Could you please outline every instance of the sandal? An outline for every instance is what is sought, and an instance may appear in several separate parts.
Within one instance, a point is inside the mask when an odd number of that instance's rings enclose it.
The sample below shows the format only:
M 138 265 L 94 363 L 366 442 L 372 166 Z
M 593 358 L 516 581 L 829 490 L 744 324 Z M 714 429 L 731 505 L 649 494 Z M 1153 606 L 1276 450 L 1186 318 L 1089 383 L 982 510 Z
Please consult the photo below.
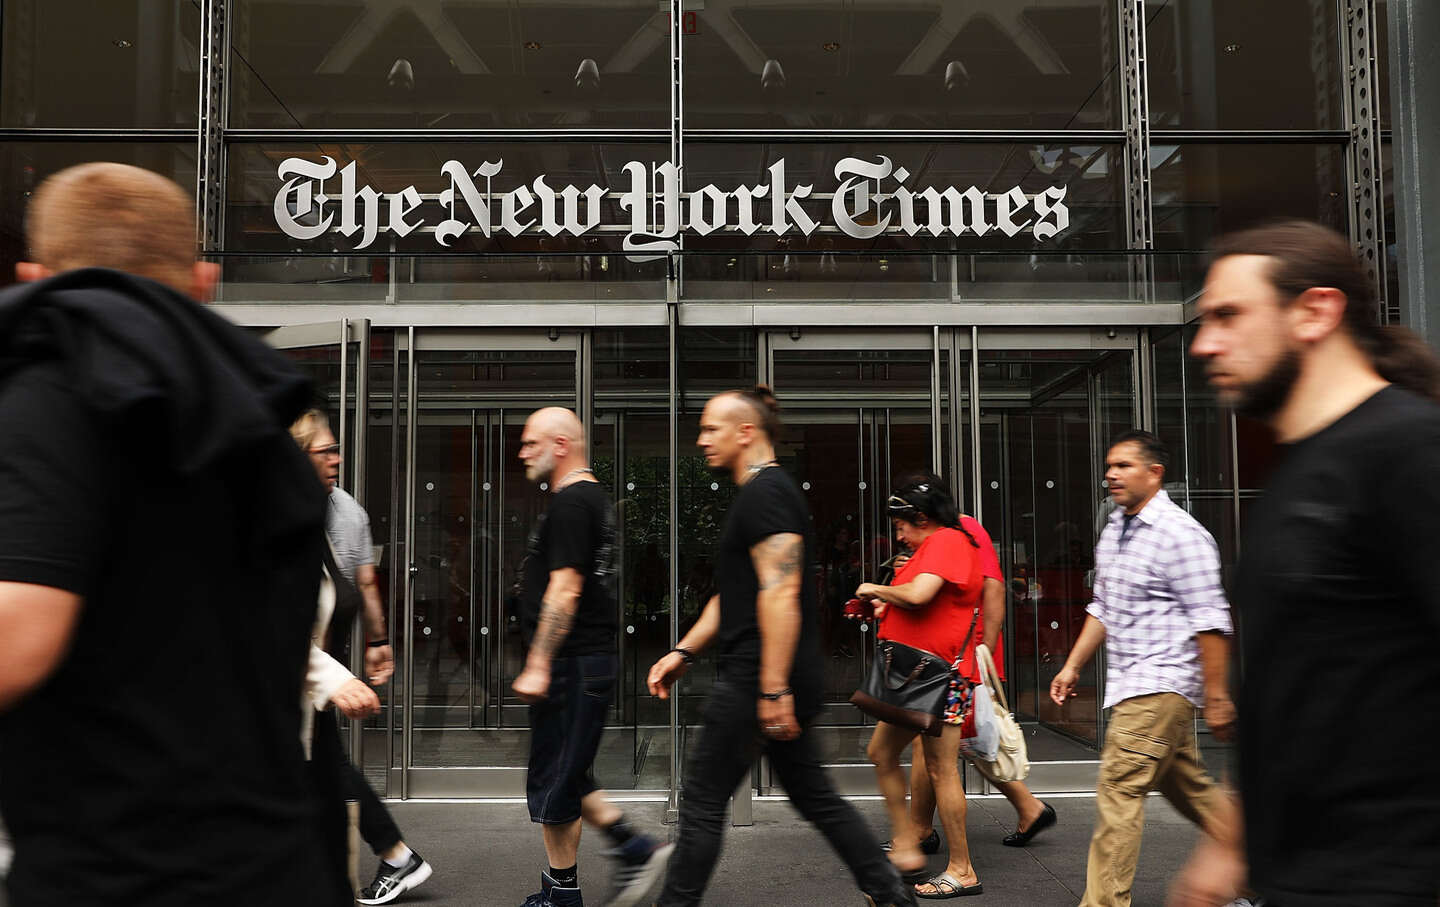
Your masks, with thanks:
M 924 893 L 916 889 L 915 896 L 922 899 L 947 899 L 979 895 L 983 893 L 983 884 L 978 882 L 974 885 L 966 886 L 961 885 L 958 879 L 948 873 L 942 873 L 920 883 L 934 888 L 934 893 Z

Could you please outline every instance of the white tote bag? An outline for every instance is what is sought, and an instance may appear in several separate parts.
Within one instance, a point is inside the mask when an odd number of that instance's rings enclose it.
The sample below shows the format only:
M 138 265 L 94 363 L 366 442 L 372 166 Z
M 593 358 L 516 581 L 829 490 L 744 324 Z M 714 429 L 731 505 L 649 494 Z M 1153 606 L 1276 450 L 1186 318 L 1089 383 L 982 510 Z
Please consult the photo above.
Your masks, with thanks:
M 976 657 L 983 683 L 983 689 L 976 688 L 974 704 L 977 737 L 982 724 L 993 724 L 997 741 L 993 758 L 986 758 L 975 752 L 968 754 L 972 763 L 991 781 L 1000 783 L 1023 780 L 1028 776 L 1030 767 L 1023 731 L 1010 712 L 991 653 L 987 646 L 980 644 L 976 650 Z

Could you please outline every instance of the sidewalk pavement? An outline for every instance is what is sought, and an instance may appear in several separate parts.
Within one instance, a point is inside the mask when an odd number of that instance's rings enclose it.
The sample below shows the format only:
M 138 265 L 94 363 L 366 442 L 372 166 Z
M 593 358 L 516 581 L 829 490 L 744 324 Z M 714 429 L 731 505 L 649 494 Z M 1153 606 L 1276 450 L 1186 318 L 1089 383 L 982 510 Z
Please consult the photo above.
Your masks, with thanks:
M 539 829 L 528 821 L 524 804 L 391 803 L 391 809 L 408 843 L 433 864 L 436 873 L 420 889 L 401 898 L 396 904 L 516 907 L 538 887 L 539 873 L 545 864 Z M 755 802 L 753 826 L 727 829 L 725 848 L 704 902 L 710 905 L 842 905 L 863 903 L 850 875 L 817 832 L 785 802 Z M 986 890 L 983 896 L 962 901 L 978 907 L 1076 905 L 1084 888 L 1085 866 L 1094 815 L 1094 797 L 1051 799 L 1060 821 L 1023 849 L 1004 847 L 999 841 L 1013 828 L 1014 814 L 1004 799 L 971 799 L 967 826 L 973 860 Z M 1185 860 L 1197 837 L 1194 827 L 1160 798 L 1151 797 L 1133 899 L 1136 907 L 1162 906 L 1169 881 Z M 606 846 L 600 836 L 587 828 L 582 837 L 579 878 L 588 904 L 603 905 L 609 882 L 609 866 L 599 852 Z M 661 826 L 663 803 L 622 804 L 641 828 L 673 836 L 674 826 Z M 881 838 L 888 837 L 882 803 L 864 800 L 856 805 Z M 362 884 L 374 874 L 375 860 L 362 861 Z M 938 873 L 945 865 L 944 851 L 931 859 L 931 868 Z
M 539 874 L 545 863 L 539 828 L 529 822 L 524 804 L 394 802 L 389 806 L 408 843 L 434 865 L 434 876 L 419 889 L 394 903 L 447 907 L 518 907 L 538 885 Z M 724 851 L 704 902 L 708 905 L 826 905 L 830 907 L 863 903 L 849 874 L 816 831 L 785 802 L 761 801 L 754 803 L 754 826 L 728 828 Z M 972 855 L 986 894 L 962 900 L 977 907 L 1042 907 L 1077 904 L 1084 888 L 1085 862 L 1094 815 L 1094 797 L 1050 799 L 1060 821 L 1023 849 L 1003 847 L 999 840 L 1014 827 L 1014 814 L 1004 799 L 970 799 L 967 827 Z M 1160 907 L 1170 878 L 1180 868 L 1196 839 L 1196 830 L 1161 798 L 1147 800 L 1147 819 L 1133 898 L 1136 907 Z M 608 890 L 610 868 L 600 852 L 606 844 L 589 828 L 582 834 L 580 876 L 587 903 L 600 907 Z M 624 803 L 633 820 L 647 831 L 673 836 L 674 826 L 662 826 L 663 803 Z M 888 837 L 882 804 L 874 800 L 855 803 L 880 837 Z M 361 862 L 362 885 L 371 879 L 377 862 L 367 856 Z M 940 871 L 945 865 L 944 851 L 931 859 L 931 870 Z M 0 907 L 7 903 L 0 885 Z

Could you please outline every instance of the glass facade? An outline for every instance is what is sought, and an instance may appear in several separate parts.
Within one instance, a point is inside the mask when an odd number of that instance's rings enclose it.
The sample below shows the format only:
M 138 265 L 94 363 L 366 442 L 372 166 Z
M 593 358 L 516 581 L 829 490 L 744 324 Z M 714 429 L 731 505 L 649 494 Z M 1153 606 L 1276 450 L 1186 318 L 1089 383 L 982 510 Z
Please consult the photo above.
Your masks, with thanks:
M 1101 469 L 1109 437 L 1136 424 L 1157 429 L 1176 453 L 1167 486 L 1215 535 L 1228 568 L 1269 440 L 1217 406 L 1185 352 L 1207 244 L 1217 234 L 1282 214 L 1317 219 L 1364 241 L 1358 110 L 1347 59 L 1381 51 L 1376 123 L 1386 126 L 1383 0 L 1375 29 L 1351 29 L 1338 0 L 963 0 L 679 3 L 518 0 L 506 4 L 269 0 L 115 0 L 99 10 L 68 0 L 8 0 L 0 10 L 0 274 L 23 257 L 24 201 L 46 175 L 86 159 L 134 162 L 196 189 L 203 251 L 222 265 L 219 310 L 266 335 L 309 371 L 345 446 L 345 483 L 369 509 L 399 663 L 380 716 L 346 730 L 356 761 L 389 796 L 515 796 L 523 790 L 526 714 L 510 688 L 521 661 L 515 571 L 545 493 L 526 482 L 515 456 L 524 415 L 541 404 L 575 406 L 590 430 L 596 475 L 615 494 L 621 526 L 620 683 L 597 773 L 608 788 L 672 795 L 715 663 L 701 657 L 671 704 L 644 691 L 645 671 L 693 621 L 713 589 L 712 548 L 733 488 L 708 473 L 692 447 L 698 414 L 711 393 L 760 381 L 774 385 L 788 417 L 781 459 L 803 484 L 815 521 L 825 676 L 824 751 L 847 790 L 874 790 L 864 751 L 869 721 L 846 704 L 874 652 L 869 634 L 837 616 L 850 591 L 894 551 L 882 501 L 904 473 L 937 470 L 993 535 L 1007 575 L 1006 663 L 1012 703 L 1031 731 L 1037 790 L 1090 789 L 1105 672 L 1092 665 L 1073 704 L 1056 709 L 1045 691 L 1083 621 L 1105 501 Z M 1373 191 L 1384 200 L 1381 258 L 1395 250 L 1389 170 L 1380 168 Z M 762 764 L 752 786 L 773 786 Z

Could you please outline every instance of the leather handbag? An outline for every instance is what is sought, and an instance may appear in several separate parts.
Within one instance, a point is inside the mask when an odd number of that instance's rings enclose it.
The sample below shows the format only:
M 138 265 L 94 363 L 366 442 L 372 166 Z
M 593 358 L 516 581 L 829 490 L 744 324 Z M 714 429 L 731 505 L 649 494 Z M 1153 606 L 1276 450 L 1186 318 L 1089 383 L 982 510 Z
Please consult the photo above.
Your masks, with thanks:
M 1030 768 L 1027 748 L 1023 732 L 1011 713 L 989 647 L 981 643 L 976 649 L 976 660 L 983 683 L 989 693 L 988 702 L 977 702 L 977 707 L 987 707 L 992 711 L 990 716 L 998 728 L 998 745 L 993 759 L 985 759 L 972 752 L 965 755 L 979 771 L 993 782 L 1000 783 L 1023 780 L 1028 776 Z
M 862 687 L 853 694 L 850 701 L 859 709 L 874 718 L 932 736 L 940 736 L 943 728 L 943 714 L 947 701 L 951 679 L 951 665 L 938 655 L 891 640 L 882 640 L 877 643 L 875 659 Z

